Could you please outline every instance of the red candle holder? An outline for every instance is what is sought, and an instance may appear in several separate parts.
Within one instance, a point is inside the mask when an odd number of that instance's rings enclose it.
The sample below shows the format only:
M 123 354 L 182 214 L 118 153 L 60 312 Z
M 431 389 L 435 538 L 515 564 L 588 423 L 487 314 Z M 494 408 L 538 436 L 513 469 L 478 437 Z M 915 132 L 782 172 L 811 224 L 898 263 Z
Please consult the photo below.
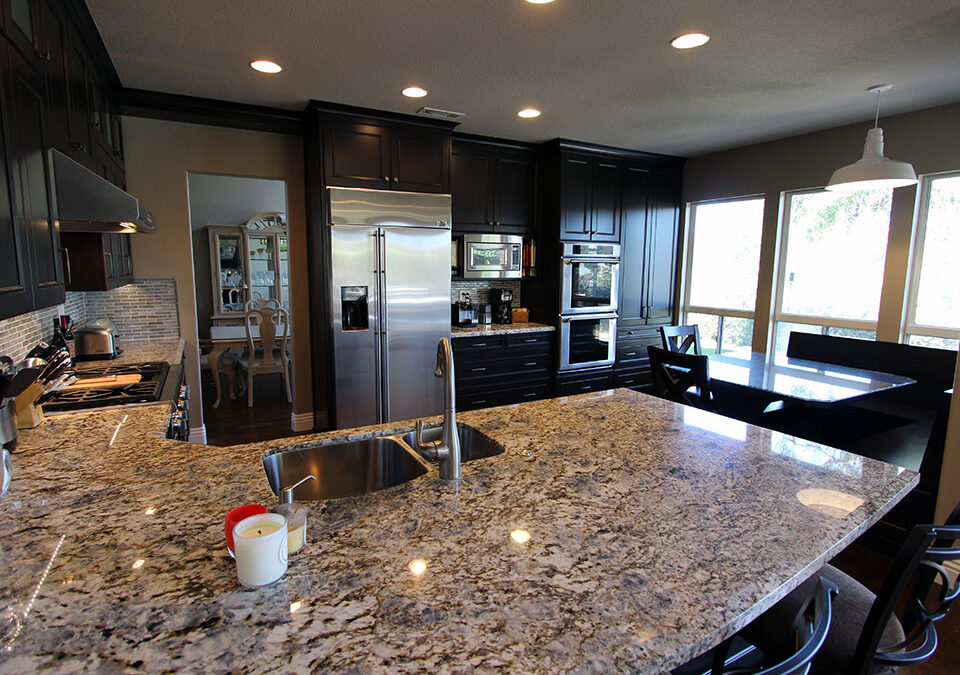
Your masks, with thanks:
M 225 519 L 225 536 L 228 553 L 232 559 L 235 557 L 234 551 L 233 530 L 237 523 L 251 516 L 269 512 L 265 507 L 259 504 L 247 504 L 233 509 L 228 512 Z

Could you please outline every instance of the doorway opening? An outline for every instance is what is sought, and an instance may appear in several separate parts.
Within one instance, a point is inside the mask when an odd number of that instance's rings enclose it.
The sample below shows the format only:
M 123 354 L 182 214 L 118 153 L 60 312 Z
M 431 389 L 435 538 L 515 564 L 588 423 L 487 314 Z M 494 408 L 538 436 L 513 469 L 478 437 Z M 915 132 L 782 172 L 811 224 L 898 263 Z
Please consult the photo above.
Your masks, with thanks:
M 213 445 L 231 445 L 291 435 L 293 359 L 290 312 L 289 240 L 287 225 L 287 189 L 285 180 L 255 177 L 188 172 L 188 197 L 192 242 L 197 313 L 197 331 L 201 356 L 201 394 L 207 442 Z

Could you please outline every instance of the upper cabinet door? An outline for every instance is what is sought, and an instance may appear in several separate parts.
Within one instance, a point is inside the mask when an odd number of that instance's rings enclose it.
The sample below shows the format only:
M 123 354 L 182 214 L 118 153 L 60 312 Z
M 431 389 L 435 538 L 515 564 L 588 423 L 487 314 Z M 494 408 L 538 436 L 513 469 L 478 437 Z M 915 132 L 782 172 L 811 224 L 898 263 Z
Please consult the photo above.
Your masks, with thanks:
M 39 23 L 38 10 L 39 0 L 2 0 L 4 25 L 8 39 L 24 55 L 31 61 L 40 61 L 44 56 L 40 49 L 40 41 L 41 31 Z
M 650 170 L 626 165 L 623 170 L 622 179 L 622 209 L 621 214 L 622 234 L 620 302 L 620 314 L 621 322 L 642 321 L 646 319 L 646 246 L 648 194 L 650 179 Z
M 491 231 L 493 223 L 493 196 L 490 181 L 492 170 L 487 153 L 470 147 L 465 147 L 454 144 L 451 160 L 451 182 L 453 227 L 458 230 Z
M 0 319 L 23 313 L 33 309 L 33 301 L 30 287 L 29 264 L 25 234 L 18 217 L 18 208 L 13 198 L 15 187 L 12 174 L 16 169 L 16 164 L 9 163 L 10 156 L 7 150 L 7 133 L 10 122 L 8 101 L 4 101 L 0 118 L 0 178 Z M 7 70 L 5 48 L 0 47 L 0 62 L 3 72 Z
M 68 149 L 60 148 L 80 162 L 89 165 L 92 155 L 90 107 L 88 89 L 88 67 L 86 50 L 77 36 L 71 34 L 67 43 L 66 58 L 66 69 L 68 96 L 69 132 Z
M 444 193 L 450 192 L 450 164 L 451 136 L 450 132 L 395 125 L 391 130 L 393 138 L 391 143 L 392 165 L 392 177 L 391 188 L 397 190 L 421 192 Z
M 651 187 L 647 214 L 647 244 L 648 254 L 646 258 L 647 272 L 647 308 L 646 315 L 647 323 L 667 323 L 672 321 L 674 304 L 674 282 L 676 277 L 680 192 L 679 177 L 670 173 L 654 172 L 651 178 Z
M 48 166 L 45 125 L 46 111 L 44 80 L 14 50 L 8 49 L 9 71 L 6 83 L 8 93 L 6 99 L 9 103 L 12 115 L 10 148 L 12 157 L 11 170 L 15 171 L 14 181 L 20 200 L 20 213 L 30 252 L 34 306 L 40 308 L 62 303 L 65 298 L 58 228 L 53 217 L 52 198 Z
M 618 161 L 596 160 L 593 167 L 593 195 L 591 237 L 592 241 L 618 242 L 620 238 L 620 200 L 621 186 L 620 165 Z
M 591 163 L 589 158 L 564 154 L 561 158 L 560 185 L 561 209 L 561 239 L 570 240 L 589 240 L 591 231 L 591 204 L 592 200 Z
M 499 155 L 495 159 L 495 202 L 494 221 L 498 232 L 521 234 L 531 234 L 535 231 L 536 161 L 532 154 L 528 156 L 519 153 L 515 153 Z
M 390 141 L 389 129 L 385 126 L 350 122 L 326 122 L 324 126 L 325 181 L 328 186 L 359 187 L 378 189 L 389 189 L 391 184 Z
M 37 0 L 38 19 L 42 33 L 40 50 L 43 55 L 43 69 L 47 82 L 50 129 L 50 142 L 55 147 L 69 154 L 70 131 L 68 78 L 66 68 L 67 26 L 66 22 L 56 9 L 51 0 Z

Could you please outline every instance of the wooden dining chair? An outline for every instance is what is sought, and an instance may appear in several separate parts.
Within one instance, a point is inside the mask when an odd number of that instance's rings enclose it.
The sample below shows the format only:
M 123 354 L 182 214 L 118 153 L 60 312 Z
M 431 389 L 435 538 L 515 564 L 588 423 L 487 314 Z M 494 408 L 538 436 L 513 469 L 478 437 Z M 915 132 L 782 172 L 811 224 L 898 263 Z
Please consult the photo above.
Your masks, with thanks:
M 692 325 L 672 326 L 661 326 L 659 330 L 664 350 L 679 353 L 690 353 L 691 349 L 695 355 L 700 355 L 701 351 L 699 331 L 697 323 Z
M 818 573 L 839 587 L 839 597 L 834 606 L 835 628 L 812 663 L 812 674 L 861 675 L 895 672 L 900 666 L 919 664 L 934 656 L 938 643 L 936 623 L 946 615 L 952 603 L 960 594 L 960 580 L 952 579 L 942 563 L 960 558 L 960 503 L 943 525 L 915 525 L 893 562 L 879 591 L 876 595 L 850 576 L 828 564 Z M 796 614 L 810 590 L 810 582 L 803 584 L 742 631 L 743 636 L 765 653 L 776 653 L 783 650 L 782 637 L 784 628 Z
M 668 351 L 654 346 L 647 346 L 652 374 L 653 392 L 656 396 L 684 404 L 706 409 L 713 409 L 714 401 L 708 371 L 708 361 L 707 356 Z
M 259 374 L 278 373 L 282 374 L 288 404 L 292 402 L 292 394 L 290 382 L 290 361 L 287 349 L 289 334 L 289 313 L 284 309 L 271 306 L 265 306 L 259 309 L 250 309 L 245 314 L 245 325 L 249 351 L 239 359 L 240 369 L 246 372 L 248 407 L 253 407 L 253 385 L 254 377 Z M 259 338 L 254 338 L 252 329 L 253 325 L 258 328 Z

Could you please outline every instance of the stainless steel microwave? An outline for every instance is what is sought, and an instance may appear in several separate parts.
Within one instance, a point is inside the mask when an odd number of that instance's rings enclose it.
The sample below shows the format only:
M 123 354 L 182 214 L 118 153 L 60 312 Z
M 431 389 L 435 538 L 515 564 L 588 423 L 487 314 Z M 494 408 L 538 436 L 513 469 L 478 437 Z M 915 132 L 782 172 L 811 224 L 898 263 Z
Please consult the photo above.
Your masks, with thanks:
M 464 234 L 463 239 L 463 278 L 468 279 L 507 279 L 522 278 L 522 237 L 511 235 L 485 234 Z

